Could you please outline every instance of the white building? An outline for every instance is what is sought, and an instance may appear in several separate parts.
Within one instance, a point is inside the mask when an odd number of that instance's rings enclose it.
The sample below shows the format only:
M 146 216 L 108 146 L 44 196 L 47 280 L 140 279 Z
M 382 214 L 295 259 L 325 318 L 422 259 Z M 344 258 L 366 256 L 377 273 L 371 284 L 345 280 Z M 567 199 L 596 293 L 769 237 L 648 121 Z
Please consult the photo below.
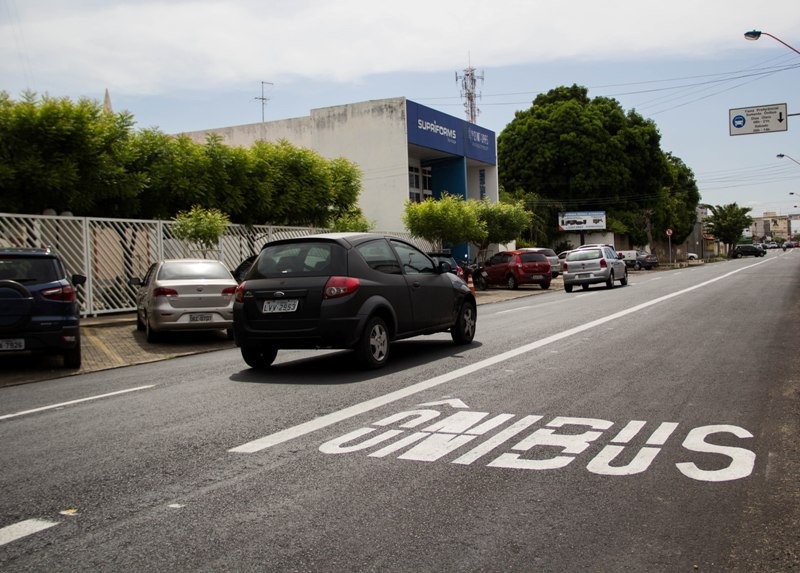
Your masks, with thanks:
M 198 142 L 204 142 L 207 134 L 217 134 L 230 146 L 249 147 L 258 140 L 275 142 L 284 139 L 296 146 L 310 149 L 329 159 L 343 157 L 357 164 L 363 172 L 363 188 L 358 205 L 379 231 L 405 231 L 401 218 L 406 200 L 420 201 L 429 196 L 436 198 L 446 192 L 469 199 L 488 199 L 492 202 L 498 202 L 498 184 L 495 133 L 489 130 L 400 97 L 390 99 L 370 101 L 310 110 L 310 116 L 268 122 L 203 130 L 185 134 Z M 466 245 L 454 246 L 453 253 L 459 257 L 466 253 Z

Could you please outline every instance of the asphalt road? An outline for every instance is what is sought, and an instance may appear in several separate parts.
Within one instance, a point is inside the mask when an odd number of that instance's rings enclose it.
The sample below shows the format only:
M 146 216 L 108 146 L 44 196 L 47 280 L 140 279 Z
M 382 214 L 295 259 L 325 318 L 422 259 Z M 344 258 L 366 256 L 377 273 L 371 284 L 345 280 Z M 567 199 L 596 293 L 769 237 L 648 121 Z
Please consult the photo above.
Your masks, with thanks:
M 247 369 L 235 348 L 0 389 L 0 491 L 0 570 L 403 571 L 789 571 L 800 568 L 800 454 L 800 363 L 796 342 L 800 337 L 800 252 L 665 272 L 636 274 L 628 287 L 566 294 L 562 290 L 481 306 L 475 344 L 456 348 L 445 334 L 399 342 L 387 367 L 369 374 L 353 366 L 349 352 L 281 352 L 271 373 Z

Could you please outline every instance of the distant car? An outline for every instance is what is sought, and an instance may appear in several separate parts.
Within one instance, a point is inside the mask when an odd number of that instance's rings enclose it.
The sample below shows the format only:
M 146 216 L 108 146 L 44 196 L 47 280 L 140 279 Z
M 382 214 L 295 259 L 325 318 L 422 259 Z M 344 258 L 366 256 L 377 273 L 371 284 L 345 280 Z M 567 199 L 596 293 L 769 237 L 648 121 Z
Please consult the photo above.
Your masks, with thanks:
M 640 270 L 643 268 L 646 270 L 650 270 L 658 266 L 659 261 L 656 255 L 649 253 L 645 251 L 638 251 L 633 266 L 634 270 Z
M 697 254 L 695 253 L 690 253 L 692 252 L 688 253 L 687 254 L 687 259 L 690 260 L 698 260 L 699 258 Z
M 582 248 L 571 251 L 567 254 L 562 267 L 563 272 L 564 288 L 567 293 L 572 292 L 574 286 L 580 285 L 585 291 L 591 284 L 604 283 L 609 289 L 614 287 L 615 281 L 619 281 L 622 286 L 627 285 L 628 279 L 627 267 L 624 261 L 616 251 L 611 246 L 600 246 L 588 248 Z
M 136 296 L 137 329 L 146 331 L 147 342 L 157 342 L 163 333 L 170 331 L 200 331 L 225 330 L 229 338 L 233 338 L 233 297 L 238 283 L 227 268 L 220 261 L 203 259 L 166 259 L 152 264 L 143 278 L 133 277 L 129 279 L 129 284 L 138 288 Z
M 450 272 L 456 275 L 463 280 L 465 278 L 463 269 L 456 261 L 451 254 L 442 252 L 429 252 L 428 254 L 438 266 L 438 263 L 443 261 L 448 262 L 451 268 Z
M 785 250 L 788 248 L 794 248 L 795 244 L 791 241 L 785 241 L 782 245 L 783 250 Z
M 329 233 L 275 241 L 265 245 L 242 283 L 237 287 L 234 308 L 235 341 L 245 362 L 254 369 L 268 369 L 281 349 L 303 349 L 330 348 L 354 350 L 357 359 L 367 368 L 380 368 L 388 362 L 392 341 L 439 332 L 448 332 L 456 345 L 469 344 L 474 338 L 477 320 L 476 298 L 465 282 L 453 274 L 449 262 L 437 263 L 412 244 L 397 238 L 375 233 Z
M 552 278 L 557 278 L 560 273 L 560 261 L 557 254 L 552 249 L 541 247 L 529 247 L 517 249 L 522 251 L 537 252 L 546 256 L 551 266 L 551 274 Z
M 64 263 L 58 253 L 49 248 L 0 248 L 0 354 L 7 352 L 27 352 L 62 356 L 64 368 L 76 369 L 81 367 L 80 310 L 74 288 L 86 282 L 86 277 L 78 274 L 67 275 Z
M 485 264 L 483 268 L 486 274 L 486 279 L 489 285 L 505 285 L 511 289 L 517 289 L 520 285 L 529 284 L 538 284 L 543 289 L 549 289 L 552 279 L 551 268 L 549 260 L 544 254 L 525 250 L 514 250 L 512 251 L 503 251 L 492 256 Z
M 755 245 L 749 244 L 739 244 L 741 245 L 736 245 L 732 253 L 733 258 L 739 258 L 745 256 L 750 256 L 761 257 L 766 255 L 766 251 L 759 247 Z
M 775 241 L 771 241 L 767 243 L 766 248 L 771 249 L 777 249 L 778 247 L 778 243 Z

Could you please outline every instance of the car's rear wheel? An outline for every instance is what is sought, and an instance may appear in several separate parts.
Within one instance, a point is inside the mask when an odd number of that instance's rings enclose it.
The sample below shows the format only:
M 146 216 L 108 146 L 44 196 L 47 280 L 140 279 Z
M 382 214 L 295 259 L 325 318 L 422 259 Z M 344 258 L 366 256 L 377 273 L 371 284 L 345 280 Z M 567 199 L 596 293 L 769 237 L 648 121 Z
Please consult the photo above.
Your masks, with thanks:
M 626 268 L 624 276 L 620 279 L 620 282 L 621 286 L 626 286 L 628 283 L 628 277 L 627 270 Z
M 474 277 L 473 278 L 473 282 L 476 289 L 479 290 L 484 291 L 488 289 L 488 283 L 485 277 L 479 275 Z
M 137 310 L 136 321 L 136 327 L 137 331 L 144 331 L 145 329 L 145 325 L 141 318 Z
M 540 285 L 543 290 L 546 290 L 550 288 L 551 283 L 549 282 L 544 282 L 546 283 L 541 283 Z
M 641 263 L 639 263 L 638 261 L 634 263 L 634 270 L 641 270 L 642 266 Z
M 564 288 L 565 292 L 570 293 L 573 291 L 573 285 L 564 285 Z
M 272 346 L 250 347 L 244 346 L 240 349 L 243 360 L 251 367 L 255 369 L 268 369 L 273 363 L 277 355 L 278 349 Z
M 465 301 L 460 308 L 458 317 L 455 323 L 451 329 L 451 336 L 454 342 L 459 345 L 469 344 L 474 338 L 476 329 L 477 313 L 475 304 L 469 301 Z
M 609 278 L 606 282 L 606 289 L 611 289 L 615 287 L 614 283 L 615 279 L 613 271 L 609 274 Z
M 146 315 L 144 321 L 145 322 L 146 340 L 151 343 L 158 342 L 161 338 L 161 333 L 153 329 L 150 322 L 148 317 Z
M 513 275 L 508 277 L 507 282 L 508 288 L 513 290 L 518 289 L 519 285 L 517 281 Z
M 361 338 L 355 348 L 357 358 L 361 364 L 368 368 L 373 369 L 381 367 L 387 362 L 389 354 L 389 336 L 387 327 L 385 321 L 381 318 L 377 316 L 373 316 L 368 320 Z

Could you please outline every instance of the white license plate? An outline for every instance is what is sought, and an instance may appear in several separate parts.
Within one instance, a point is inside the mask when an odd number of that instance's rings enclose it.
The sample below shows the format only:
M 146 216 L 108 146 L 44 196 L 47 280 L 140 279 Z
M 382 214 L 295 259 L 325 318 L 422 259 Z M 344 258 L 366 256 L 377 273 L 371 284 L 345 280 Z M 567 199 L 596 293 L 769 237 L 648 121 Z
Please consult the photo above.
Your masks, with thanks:
M 212 314 L 208 313 L 203 314 L 189 314 L 189 322 L 208 322 L 212 321 Z
M 297 310 L 298 306 L 298 299 L 288 299 L 286 300 L 269 300 L 264 302 L 263 313 L 276 313 L 293 312 Z
M 25 339 L 4 339 L 0 341 L 0 351 L 4 351 L 25 350 Z
M 541 275 L 535 274 L 537 275 L 531 275 L 531 280 L 540 280 L 544 277 Z

